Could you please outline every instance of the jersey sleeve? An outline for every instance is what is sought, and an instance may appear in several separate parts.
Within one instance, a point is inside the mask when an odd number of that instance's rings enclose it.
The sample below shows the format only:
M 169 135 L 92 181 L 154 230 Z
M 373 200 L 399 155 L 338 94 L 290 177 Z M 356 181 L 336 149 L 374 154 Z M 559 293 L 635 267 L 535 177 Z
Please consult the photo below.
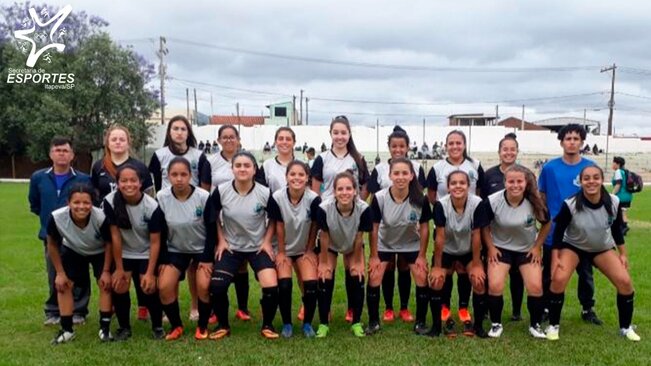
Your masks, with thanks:
M 436 191 L 438 186 L 437 178 L 436 175 L 434 167 L 432 167 L 429 172 L 426 181 L 426 186 L 428 190 Z
M 328 232 L 329 230 L 327 222 L 327 217 L 326 213 L 323 209 L 323 208 L 319 207 L 317 211 L 317 224 L 319 229 L 323 231 Z
M 101 236 L 105 242 L 111 242 L 112 239 L 110 229 L 110 221 L 105 216 L 105 219 L 100 227 L 100 234 Z
M 480 229 L 487 226 L 490 223 L 487 219 L 485 206 L 485 202 L 483 201 L 478 204 L 473 213 L 472 228 L 473 229 Z
M 322 182 L 323 182 L 323 169 L 324 165 L 323 163 L 323 159 L 320 154 L 319 156 L 317 156 L 313 163 L 311 170 L 311 174 L 312 178 L 316 179 Z
M 215 215 L 218 216 L 222 208 L 221 200 L 219 190 L 218 188 L 215 188 L 210 198 L 210 203 L 214 212 Z
M 358 179 L 360 186 L 367 184 L 369 180 L 369 176 L 368 165 L 364 157 L 362 155 L 361 160 L 361 164 L 362 166 L 358 168 Z
M 611 234 L 617 246 L 625 244 L 624 236 L 622 231 L 623 223 L 623 215 L 622 210 L 620 205 L 618 205 L 617 210 L 616 217 L 611 226 Z
M 379 201 L 378 203 L 377 197 L 374 196 L 370 207 L 372 212 L 372 219 L 374 223 L 380 223 L 382 220 L 382 212 L 379 206 Z
M 150 172 L 144 164 L 144 163 L 139 162 L 141 167 L 139 174 L 141 179 L 141 190 L 144 191 L 154 186 L 154 184 L 152 180 L 152 176 Z
M 48 218 L 46 231 L 48 236 L 50 236 L 54 241 L 56 243 L 59 245 L 63 244 L 62 243 L 62 237 L 56 225 L 56 223 L 52 214 L 50 214 L 49 218 Z
M 378 174 L 377 169 L 374 168 L 372 172 L 369 180 L 367 186 L 367 190 L 371 193 L 375 193 L 379 191 L 380 187 L 378 181 Z
M 154 153 L 150 161 L 148 168 L 152 175 L 153 176 L 155 189 L 156 191 L 160 191 L 162 184 L 162 177 L 161 166 L 160 162 L 156 153 Z
M 163 231 L 165 220 L 164 214 L 160 207 L 157 207 L 152 214 L 148 224 L 148 228 L 150 233 L 159 233 Z
M 310 217 L 312 221 L 316 222 L 317 220 L 318 212 L 320 209 L 319 205 L 320 205 L 322 201 L 320 197 L 317 196 L 312 202 L 310 208 Z
M 199 182 L 210 186 L 212 183 L 212 175 L 211 166 L 205 154 L 201 153 L 199 160 L 198 165 Z
M 428 222 L 428 221 L 432 219 L 432 214 L 431 207 L 427 198 L 428 197 L 423 197 L 423 206 L 421 212 L 421 216 L 419 220 L 419 223 L 423 224 Z
M 371 207 L 367 207 L 362 213 L 360 219 L 360 223 L 358 229 L 359 232 L 369 232 L 372 230 L 373 226 L 373 215 L 371 209 Z
M 493 221 L 495 217 L 493 209 L 489 199 L 487 198 L 483 200 L 484 205 L 484 209 L 485 217 L 487 221 L 487 224 L 489 224 Z
M 483 167 L 479 163 L 477 170 L 478 174 L 478 178 L 476 186 L 480 193 L 480 196 L 485 185 L 485 173 Z
M 436 227 L 445 227 L 446 225 L 446 219 L 443 207 L 439 200 L 434 205 L 434 214 L 433 212 L 434 222 Z
M 418 176 L 418 181 L 420 185 L 422 188 L 426 188 L 427 186 L 427 179 L 424 170 L 422 166 L 419 167 Z
M 267 209 L 268 211 L 268 217 L 270 220 L 274 220 L 280 222 L 284 222 L 280 209 L 277 202 L 276 201 L 273 197 L 274 196 L 270 196 Z
M 269 185 L 267 181 L 265 172 L 263 166 L 259 166 L 261 167 L 257 170 L 254 178 L 255 182 L 263 185 L 266 187 L 270 186 Z
M 115 213 L 112 207 L 109 202 L 105 199 L 104 198 L 102 205 L 104 213 L 105 213 L 106 219 L 109 223 L 109 225 L 117 225 L 115 214 Z
M 572 215 L 570 210 L 566 202 L 563 202 L 562 206 L 558 214 L 554 219 L 555 225 L 553 235 L 553 239 L 552 244 L 557 245 L 563 242 L 564 234 L 572 219 Z
M 614 177 L 615 184 L 621 184 L 623 181 L 622 171 L 621 169 L 617 169 L 615 172 Z

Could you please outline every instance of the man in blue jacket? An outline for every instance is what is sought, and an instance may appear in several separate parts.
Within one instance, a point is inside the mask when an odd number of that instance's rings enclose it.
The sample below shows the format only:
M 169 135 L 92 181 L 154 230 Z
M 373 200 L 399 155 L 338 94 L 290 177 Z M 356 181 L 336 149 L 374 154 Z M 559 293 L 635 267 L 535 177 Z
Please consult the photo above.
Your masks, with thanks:
M 55 137 L 51 140 L 49 156 L 53 164 L 51 167 L 39 170 L 32 174 L 30 181 L 29 198 L 30 210 L 40 218 L 40 229 L 38 237 L 46 244 L 46 231 L 48 219 L 53 211 L 66 205 L 69 191 L 75 183 L 90 183 L 89 176 L 75 170 L 70 166 L 74 158 L 74 153 L 70 139 L 65 137 Z M 45 258 L 48 275 L 49 296 L 44 305 L 45 317 L 45 325 L 59 324 L 59 310 L 56 290 L 54 283 L 56 276 L 56 272 L 47 252 L 47 244 L 45 246 Z M 79 288 L 76 281 L 73 291 L 74 297 L 74 312 L 73 321 L 77 324 L 83 323 L 88 312 L 88 304 L 90 296 L 90 287 Z

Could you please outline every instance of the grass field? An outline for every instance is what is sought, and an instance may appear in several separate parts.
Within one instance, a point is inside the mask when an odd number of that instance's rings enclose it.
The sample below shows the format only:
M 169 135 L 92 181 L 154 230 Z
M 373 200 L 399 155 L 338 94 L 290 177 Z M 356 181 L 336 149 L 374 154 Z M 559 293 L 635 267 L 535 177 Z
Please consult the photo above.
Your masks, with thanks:
M 531 365 L 605 364 L 638 365 L 647 363 L 651 354 L 651 295 L 651 279 L 644 268 L 651 263 L 650 243 L 651 231 L 651 195 L 649 191 L 636 195 L 631 214 L 632 229 L 627 237 L 632 274 L 637 294 L 634 321 L 643 340 L 635 345 L 618 336 L 615 290 L 600 273 L 595 272 L 597 292 L 597 312 L 606 323 L 602 326 L 587 325 L 580 320 L 575 277 L 568 288 L 562 323 L 561 340 L 555 343 L 532 339 L 527 332 L 528 321 L 514 322 L 506 321 L 510 315 L 509 295 L 505 297 L 505 334 L 498 340 L 428 338 L 414 336 L 410 325 L 399 322 L 384 325 L 380 334 L 362 339 L 354 338 L 344 321 L 345 297 L 340 265 L 333 304 L 334 318 L 328 339 L 304 339 L 296 322 L 294 339 L 267 341 L 258 336 L 259 319 L 259 289 L 256 283 L 252 284 L 250 302 L 254 320 L 248 323 L 232 320 L 233 336 L 220 342 L 208 341 L 198 342 L 193 339 L 194 325 L 187 321 L 188 299 L 187 286 L 182 284 L 181 306 L 187 333 L 182 340 L 172 343 L 150 340 L 149 324 L 133 320 L 134 335 L 129 342 L 100 344 L 97 337 L 96 287 L 91 302 L 91 314 L 86 325 L 77 327 L 77 339 L 71 343 L 54 347 L 49 343 L 57 328 L 43 326 L 42 304 L 47 292 L 42 243 L 37 239 L 38 219 L 28 211 L 27 184 L 0 183 L 0 319 L 0 364 L 116 364 L 120 365 L 143 364 L 220 364 L 296 364 L 313 365 L 394 364 L 498 364 Z M 298 308 L 299 296 L 296 289 L 294 296 L 294 313 Z M 276 326 L 281 327 L 279 314 L 276 319 Z M 410 305 L 414 310 L 413 288 Z M 523 306 L 523 317 L 529 318 Z

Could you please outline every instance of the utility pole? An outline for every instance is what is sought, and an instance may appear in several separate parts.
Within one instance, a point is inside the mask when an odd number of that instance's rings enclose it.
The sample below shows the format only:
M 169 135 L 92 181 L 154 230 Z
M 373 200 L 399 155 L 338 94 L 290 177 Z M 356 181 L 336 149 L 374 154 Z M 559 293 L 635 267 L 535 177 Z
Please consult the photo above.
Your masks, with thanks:
M 189 92 L 189 88 L 186 88 L 186 116 L 187 118 L 191 118 L 190 113 L 190 109 Z
M 612 133 L 612 124 L 614 105 L 615 104 L 614 99 L 614 92 L 615 78 L 616 68 L 617 68 L 614 62 L 613 65 L 609 67 L 601 69 L 601 73 L 613 70 L 612 71 L 611 86 L 611 94 L 609 102 L 608 101 L 609 113 L 607 131 L 606 141 L 605 160 L 605 172 L 608 173 L 608 166 L 609 140 Z
M 496 105 L 495 108 L 495 112 L 496 124 L 499 123 L 499 105 Z
M 426 120 L 424 117 L 422 122 L 423 132 L 423 142 L 425 142 L 425 128 Z M 409 146 L 408 147 L 409 149 Z
M 302 126 L 303 124 L 303 95 L 304 91 L 302 88 L 300 91 L 300 115 L 299 122 Z
M 292 104 L 292 113 L 291 115 L 292 125 L 296 125 L 296 110 L 295 106 L 296 102 L 296 97 L 297 96 L 293 95 Z M 289 126 L 289 121 L 288 124 Z
M 213 94 L 212 91 L 210 95 L 211 97 L 210 101 L 211 105 L 211 116 L 209 120 L 209 123 L 212 116 L 213 114 L 214 116 L 213 101 Z
M 165 122 L 165 88 L 166 66 L 164 63 L 164 56 L 168 54 L 169 51 L 166 47 L 166 40 L 164 36 L 160 36 L 159 43 L 159 50 L 157 53 L 159 60 L 159 67 L 160 89 L 160 97 L 161 119 L 162 126 Z
M 523 103 L 522 107 L 522 111 L 521 126 L 521 131 L 524 131 L 525 125 L 525 120 L 524 122 L 525 116 L 525 106 Z
M 306 97 L 305 100 L 305 107 L 306 116 L 305 125 L 308 125 L 309 121 L 309 113 L 308 106 L 309 98 Z
M 198 114 L 197 101 L 196 88 L 193 89 L 194 93 L 194 121 L 195 125 L 198 125 Z
M 238 133 L 240 132 L 240 128 L 241 124 L 240 117 L 239 102 L 237 102 L 236 105 L 236 112 L 238 124 Z

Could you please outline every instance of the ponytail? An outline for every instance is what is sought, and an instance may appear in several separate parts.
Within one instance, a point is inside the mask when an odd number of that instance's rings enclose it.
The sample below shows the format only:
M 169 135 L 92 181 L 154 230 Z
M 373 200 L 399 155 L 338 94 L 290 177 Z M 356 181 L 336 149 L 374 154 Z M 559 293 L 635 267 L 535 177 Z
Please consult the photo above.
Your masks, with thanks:
M 602 183 L 600 190 L 600 204 L 604 205 L 607 212 L 609 216 L 613 216 L 616 214 L 613 210 L 612 203 L 612 199 L 609 193 L 606 189 Z M 583 187 L 573 196 L 575 199 L 575 205 L 577 212 L 583 211 L 585 198 Z M 595 165 L 589 165 L 582 169 L 579 175 L 579 179 L 581 179 L 586 169 L 591 168 L 595 168 L 599 170 L 602 179 L 603 181 L 604 175 L 603 170 L 599 166 Z
M 119 188 L 115 193 L 113 200 L 113 208 L 116 219 L 116 223 L 119 229 L 131 229 L 132 227 L 127 209 L 127 204 Z M 116 175 L 116 180 L 119 186 L 119 180 L 122 173 L 126 170 L 131 170 L 135 172 L 139 180 L 141 179 L 139 174 L 136 168 L 129 164 L 127 164 L 122 166 L 117 170 Z
M 524 174 L 526 182 L 526 186 L 524 196 L 532 205 L 534 210 L 534 215 L 539 222 L 542 222 L 546 220 L 548 216 L 548 210 L 545 203 L 540 194 L 537 184 L 535 176 L 531 170 L 521 165 L 516 164 L 508 167 L 504 174 L 506 181 L 506 175 L 511 172 L 519 172 Z

